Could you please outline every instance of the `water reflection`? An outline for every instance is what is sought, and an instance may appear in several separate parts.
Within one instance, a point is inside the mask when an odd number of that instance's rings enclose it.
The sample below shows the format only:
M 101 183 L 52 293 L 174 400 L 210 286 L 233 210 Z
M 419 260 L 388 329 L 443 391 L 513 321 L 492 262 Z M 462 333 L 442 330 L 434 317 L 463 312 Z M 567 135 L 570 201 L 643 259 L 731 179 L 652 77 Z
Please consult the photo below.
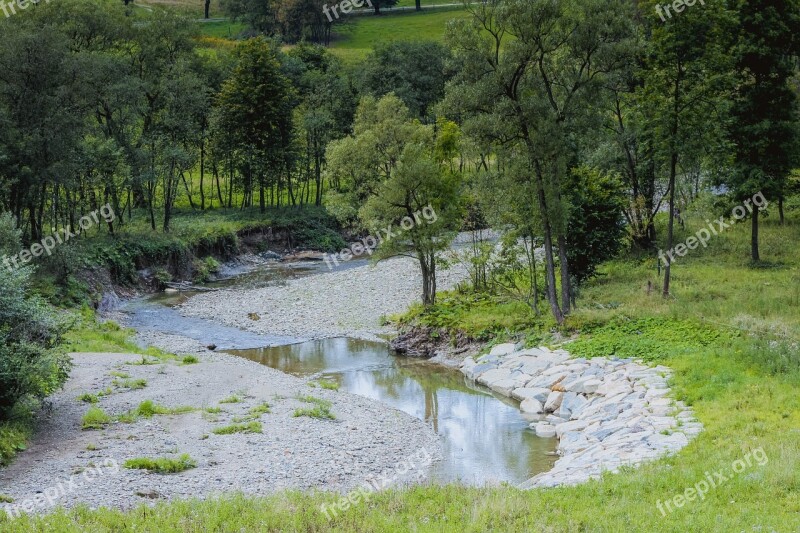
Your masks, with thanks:
M 344 390 L 381 401 L 429 423 L 443 438 L 446 459 L 439 464 L 433 476 L 437 481 L 446 482 L 459 480 L 474 485 L 502 482 L 519 483 L 537 473 L 549 470 L 556 458 L 552 454 L 557 443 L 555 439 L 542 439 L 535 436 L 521 415 L 516 403 L 468 383 L 460 372 L 418 360 L 392 356 L 385 344 L 349 339 L 330 339 L 293 345 L 230 352 L 294 375 L 305 376 L 321 373 L 325 378 L 337 381 Z

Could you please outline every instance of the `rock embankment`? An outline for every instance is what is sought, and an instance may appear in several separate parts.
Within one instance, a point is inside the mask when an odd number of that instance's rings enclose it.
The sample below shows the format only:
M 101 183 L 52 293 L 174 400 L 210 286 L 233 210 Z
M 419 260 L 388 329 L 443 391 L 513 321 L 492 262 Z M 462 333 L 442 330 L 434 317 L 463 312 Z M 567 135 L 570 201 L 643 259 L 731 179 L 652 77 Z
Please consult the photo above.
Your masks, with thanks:
M 526 488 L 576 484 L 599 476 L 604 471 L 616 471 L 621 465 L 636 465 L 678 451 L 702 430 L 702 425 L 682 402 L 670 399 L 668 383 L 671 370 L 665 366 L 648 367 L 634 360 L 612 358 L 572 359 L 567 351 L 542 348 L 519 350 L 512 343 L 494 347 L 490 353 L 477 359 L 467 358 L 460 368 L 469 378 L 499 393 L 521 401 L 520 409 L 532 420 L 531 427 L 539 437 L 559 437 L 558 453 L 561 457 L 551 471 L 537 475 L 522 485 Z

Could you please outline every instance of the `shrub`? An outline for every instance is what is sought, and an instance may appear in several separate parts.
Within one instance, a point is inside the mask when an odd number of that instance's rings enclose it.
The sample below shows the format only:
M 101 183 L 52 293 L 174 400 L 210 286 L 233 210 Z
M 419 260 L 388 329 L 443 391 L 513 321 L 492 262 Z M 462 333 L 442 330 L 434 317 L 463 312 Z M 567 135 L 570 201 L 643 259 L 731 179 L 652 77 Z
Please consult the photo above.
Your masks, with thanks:
M 0 267 L 0 420 L 9 418 L 14 405 L 23 398 L 42 399 L 59 389 L 67 379 L 70 368 L 69 358 L 59 348 L 66 326 L 43 300 L 29 293 L 29 280 L 32 270 L 29 266 L 11 270 L 4 263 Z M 17 255 L 22 248 L 17 230 L 10 215 L 6 214 L 0 216 L 0 258 Z
M 187 454 L 183 454 L 177 458 L 136 458 L 125 461 L 124 467 L 128 469 L 140 469 L 162 474 L 178 473 L 197 467 L 197 462 Z
M 92 406 L 82 418 L 82 429 L 86 430 L 101 429 L 112 422 L 112 418 L 100 408 Z

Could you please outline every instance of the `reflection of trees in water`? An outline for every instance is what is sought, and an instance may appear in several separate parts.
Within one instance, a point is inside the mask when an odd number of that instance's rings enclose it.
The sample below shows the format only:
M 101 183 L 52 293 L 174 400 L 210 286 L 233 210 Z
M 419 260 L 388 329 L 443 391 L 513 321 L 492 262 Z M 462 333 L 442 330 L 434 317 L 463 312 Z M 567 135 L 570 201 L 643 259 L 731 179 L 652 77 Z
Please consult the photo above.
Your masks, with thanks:
M 378 343 L 340 339 L 332 339 L 324 341 L 247 351 L 248 358 L 289 373 L 304 374 L 324 372 L 342 382 L 346 390 L 376 397 L 396 406 L 402 406 L 425 419 L 437 433 L 446 433 L 457 470 L 456 475 L 473 475 L 480 471 L 492 478 L 521 481 L 535 474 L 550 469 L 555 458 L 545 455 L 554 450 L 555 442 L 537 438 L 521 421 L 515 424 L 518 407 L 516 402 L 492 394 L 468 380 L 457 370 L 434 365 L 418 359 L 390 356 L 386 346 Z M 337 368 L 358 370 L 338 373 Z

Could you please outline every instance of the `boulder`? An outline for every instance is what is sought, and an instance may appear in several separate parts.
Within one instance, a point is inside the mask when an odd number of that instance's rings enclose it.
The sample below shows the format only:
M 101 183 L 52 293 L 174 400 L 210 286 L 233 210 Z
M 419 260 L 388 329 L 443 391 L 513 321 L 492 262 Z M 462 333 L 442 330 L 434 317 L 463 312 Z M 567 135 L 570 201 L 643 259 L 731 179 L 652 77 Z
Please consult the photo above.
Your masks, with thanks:
M 520 407 L 521 411 L 527 414 L 540 414 L 544 412 L 543 406 L 541 402 L 533 398 L 529 398 L 522 401 Z
M 563 399 L 563 393 L 561 392 L 554 391 L 549 394 L 544 406 L 545 411 L 551 413 L 559 408 Z
M 536 423 L 535 430 L 537 436 L 543 438 L 550 438 L 555 437 L 556 433 L 556 427 L 544 422 Z
M 517 388 L 512 391 L 511 396 L 520 401 L 531 398 L 536 400 L 543 404 L 546 402 L 547 398 L 552 391 L 550 389 L 542 388 Z
M 478 375 L 477 379 L 478 383 L 491 387 L 494 383 L 502 380 L 507 379 L 511 376 L 512 371 L 509 369 L 501 369 L 495 368 Z
M 516 349 L 516 345 L 511 343 L 504 343 L 506 344 L 495 345 L 491 350 L 489 356 L 502 356 L 507 355 L 513 353 Z

